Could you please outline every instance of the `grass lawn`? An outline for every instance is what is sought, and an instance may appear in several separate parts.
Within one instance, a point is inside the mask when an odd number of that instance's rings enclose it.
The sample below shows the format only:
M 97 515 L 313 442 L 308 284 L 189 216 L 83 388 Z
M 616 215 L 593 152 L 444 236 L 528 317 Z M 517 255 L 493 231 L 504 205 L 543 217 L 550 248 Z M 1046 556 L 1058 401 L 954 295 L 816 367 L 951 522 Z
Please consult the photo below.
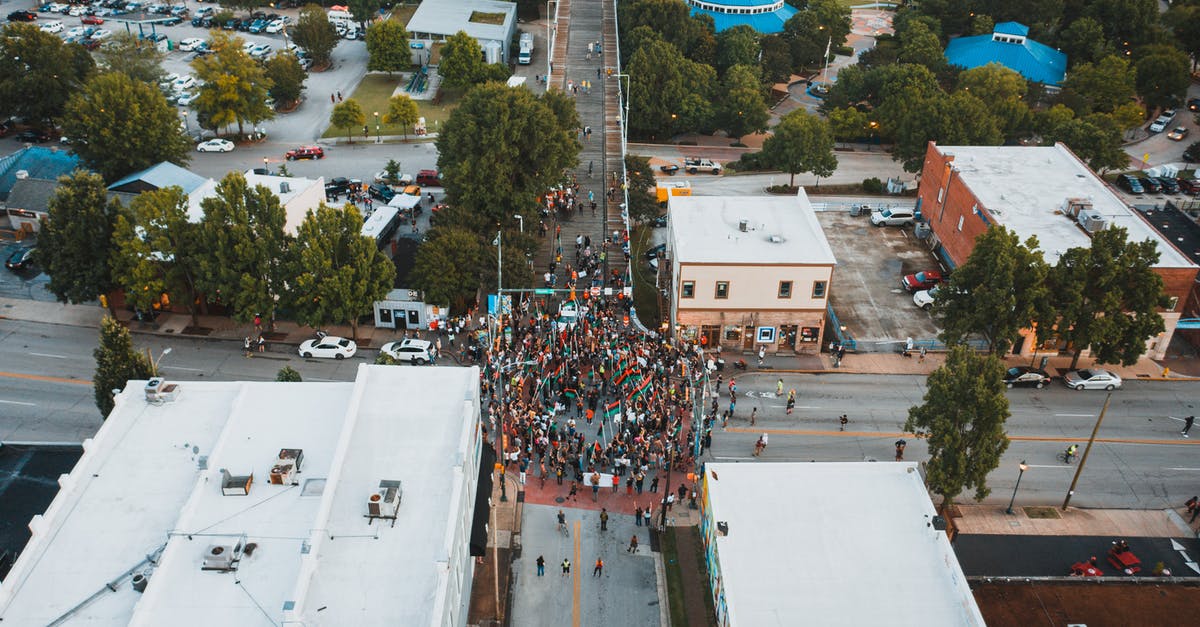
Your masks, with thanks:
M 656 277 L 644 260 L 644 252 L 649 248 L 650 238 L 653 229 L 646 225 L 640 225 L 635 227 L 631 236 L 630 261 L 633 278 L 633 289 L 634 301 L 639 318 L 644 326 L 653 330 L 658 330 L 661 324 L 662 318 L 656 284 Z
M 670 613 L 671 627 L 688 627 L 688 621 L 686 612 L 684 608 L 684 599 L 683 584 L 678 557 L 678 549 L 675 538 L 675 532 L 673 528 L 669 528 L 662 535 L 662 557 L 664 564 Z
M 388 101 L 397 87 L 407 83 L 400 73 L 390 76 L 383 74 L 367 74 L 350 97 L 356 99 L 366 114 L 367 124 L 371 129 L 372 137 L 375 133 L 375 111 L 380 113 L 380 130 L 383 135 L 403 135 L 405 131 L 397 125 L 383 124 L 382 119 L 388 109 Z M 443 97 L 438 105 L 429 100 L 414 100 L 418 107 L 419 115 L 425 117 L 428 132 L 435 132 L 447 119 L 461 96 L 461 91 L 443 89 Z M 345 129 L 328 127 L 322 137 L 346 137 Z M 412 133 L 412 129 L 407 129 L 410 137 L 415 137 Z
M 472 11 L 468 22 L 495 25 L 503 25 L 506 15 L 503 13 L 492 13 L 476 11 Z
M 415 12 L 418 5 L 414 4 L 410 5 L 396 5 L 391 10 L 391 15 L 390 19 L 397 21 L 406 27 L 412 16 Z

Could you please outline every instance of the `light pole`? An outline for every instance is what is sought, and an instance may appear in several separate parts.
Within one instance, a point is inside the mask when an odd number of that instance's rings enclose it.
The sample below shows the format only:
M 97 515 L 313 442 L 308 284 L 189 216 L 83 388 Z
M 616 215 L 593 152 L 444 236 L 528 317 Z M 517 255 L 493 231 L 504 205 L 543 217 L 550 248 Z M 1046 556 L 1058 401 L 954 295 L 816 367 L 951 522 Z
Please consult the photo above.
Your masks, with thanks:
M 187 109 L 181 111 L 181 114 L 184 120 L 184 126 L 185 134 L 190 134 L 190 126 L 188 121 L 189 113 Z
M 158 373 L 159 364 L 164 357 L 172 352 L 172 347 L 165 347 L 156 360 L 151 358 L 149 348 L 146 349 L 147 357 L 150 360 L 152 369 L 152 376 L 158 376 L 159 372 Z
M 379 111 L 374 112 L 375 122 L 377 134 L 377 144 L 382 143 L 381 136 L 380 122 Z
M 1008 506 L 1005 513 L 1009 515 L 1014 515 L 1013 506 L 1019 485 L 1024 472 L 1026 471 L 1028 467 L 1024 459 L 1019 463 L 1019 472 L 1018 479 L 1014 487 L 1014 490 Z
M 519 228 L 521 233 L 523 233 L 523 216 L 519 214 L 515 214 L 514 217 L 515 218 L 519 221 Z
M 263 160 L 264 170 L 264 174 L 269 175 L 270 173 L 268 167 L 269 160 L 268 157 L 264 157 Z

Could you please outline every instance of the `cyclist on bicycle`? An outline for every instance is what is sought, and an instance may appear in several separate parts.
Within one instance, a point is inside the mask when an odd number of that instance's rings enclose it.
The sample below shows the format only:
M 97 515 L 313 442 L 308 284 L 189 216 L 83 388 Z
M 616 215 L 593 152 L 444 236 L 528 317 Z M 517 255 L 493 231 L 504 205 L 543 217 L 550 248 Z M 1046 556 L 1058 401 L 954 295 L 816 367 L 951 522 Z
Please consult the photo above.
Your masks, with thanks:
M 558 527 L 561 531 L 566 529 L 565 515 L 563 511 L 559 510 L 557 515 Z
M 1070 463 L 1077 454 L 1078 446 L 1079 445 L 1073 444 L 1066 448 L 1065 454 L 1065 462 Z

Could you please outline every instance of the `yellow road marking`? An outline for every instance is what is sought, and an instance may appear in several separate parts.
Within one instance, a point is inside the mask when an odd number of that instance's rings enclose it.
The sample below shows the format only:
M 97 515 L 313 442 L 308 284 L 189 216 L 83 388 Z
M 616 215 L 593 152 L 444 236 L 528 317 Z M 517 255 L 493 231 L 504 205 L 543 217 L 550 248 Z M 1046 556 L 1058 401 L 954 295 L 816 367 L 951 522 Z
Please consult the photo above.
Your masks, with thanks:
M 80 385 L 93 386 L 92 381 L 49 376 L 20 373 L 4 372 L 0 371 L 0 377 L 40 381 L 56 383 L 62 383 Z
M 581 573 L 584 567 L 581 558 L 581 521 L 577 520 L 574 523 L 574 562 L 576 566 L 573 575 L 573 604 L 572 623 L 573 627 L 579 627 L 581 620 L 581 607 L 580 603 L 581 593 Z
M 916 438 L 915 434 L 902 432 L 868 432 L 785 429 L 762 429 L 738 427 L 732 427 L 725 430 L 731 432 L 758 434 L 757 433 L 827 437 Z M 1105 443 L 1161 445 L 1200 445 L 1200 440 L 1194 441 L 1183 441 L 1175 439 L 1129 438 L 1097 437 L 1095 441 Z M 1049 442 L 1088 442 L 1088 437 L 1026 436 L 1010 435 L 1008 439 L 1016 441 Z

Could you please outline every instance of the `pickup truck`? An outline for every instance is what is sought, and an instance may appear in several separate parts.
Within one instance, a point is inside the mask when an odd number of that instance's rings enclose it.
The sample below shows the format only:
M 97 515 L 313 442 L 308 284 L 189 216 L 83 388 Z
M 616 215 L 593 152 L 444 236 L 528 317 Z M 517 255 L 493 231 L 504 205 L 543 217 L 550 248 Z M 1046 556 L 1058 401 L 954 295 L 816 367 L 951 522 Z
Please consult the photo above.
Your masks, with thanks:
M 716 175 L 721 174 L 721 163 L 707 159 L 690 157 L 684 159 L 684 167 L 687 172 L 691 174 L 696 174 L 700 172 L 707 172 Z

